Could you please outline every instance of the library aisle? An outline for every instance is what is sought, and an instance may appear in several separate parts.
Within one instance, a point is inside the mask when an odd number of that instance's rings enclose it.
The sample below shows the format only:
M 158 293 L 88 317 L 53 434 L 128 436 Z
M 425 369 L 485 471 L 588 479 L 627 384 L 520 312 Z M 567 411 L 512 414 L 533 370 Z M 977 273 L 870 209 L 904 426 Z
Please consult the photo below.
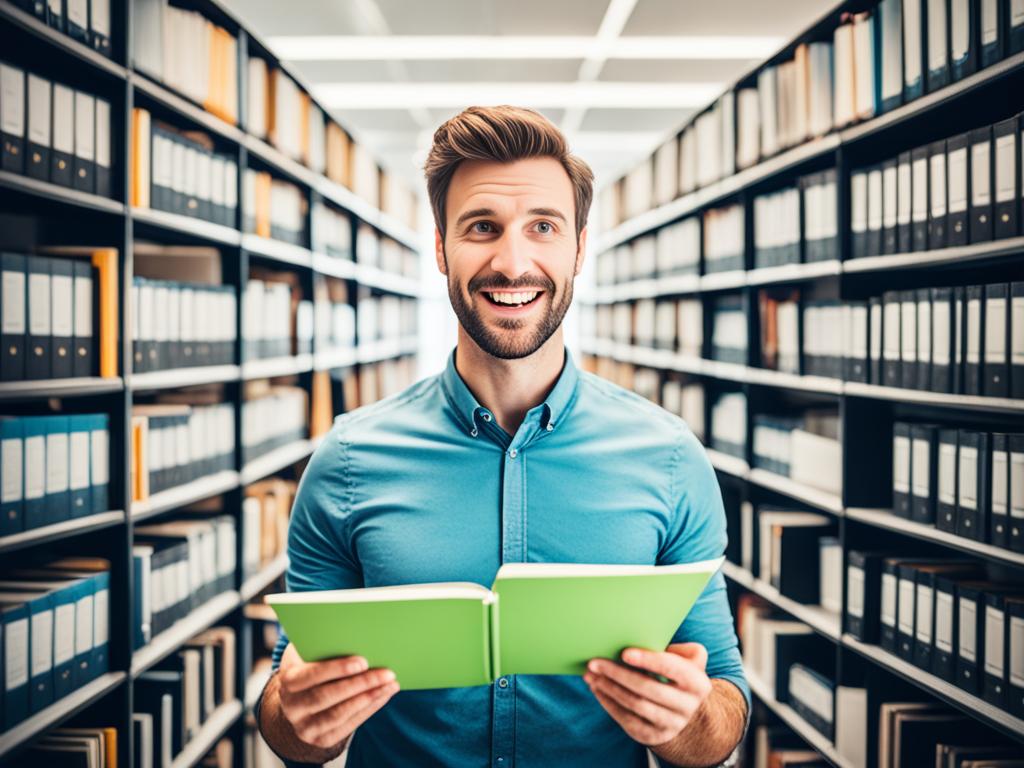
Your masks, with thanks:
M 305 467 L 340 416 L 390 397 L 444 370 L 460 329 L 435 255 L 434 218 L 423 170 L 437 128 L 468 106 L 510 104 L 540 111 L 595 173 L 586 258 L 564 326 L 565 345 L 581 375 L 611 381 L 683 420 L 701 445 L 720 490 L 728 542 L 720 569 L 751 704 L 742 737 L 724 766 L 1007 768 L 1024 766 L 1024 101 L 1024 3 L 1014 0 L 716 0 L 544 0 L 414 3 L 405 0 L 0 0 L 0 767 L 263 768 L 286 765 L 262 737 L 256 719 L 281 629 L 266 596 L 288 590 L 290 517 Z M 537 714 L 564 706 L 534 691 L 560 691 L 574 713 L 584 659 L 562 689 L 518 687 L 504 650 L 484 662 L 491 686 L 472 718 L 491 721 L 487 761 L 495 768 L 559 765 L 553 743 L 520 743 Z M 521 541 L 509 545 L 498 508 L 500 564 L 533 560 L 526 522 L 531 496 L 510 478 L 517 451 L 493 414 L 476 403 L 467 439 L 495 439 L 504 478 L 493 493 L 522 499 Z M 394 721 L 431 740 L 458 738 L 469 712 L 427 696 Z M 499 643 L 494 572 L 484 590 L 484 647 Z M 434 449 L 426 420 L 400 436 L 426 457 Z M 540 436 L 564 423 L 548 404 Z M 408 556 L 396 530 L 384 559 Z M 553 723 L 544 739 L 580 738 Z M 653 766 L 671 763 L 630 743 Z M 606 716 L 599 736 L 623 735 Z M 417 531 L 415 502 L 401 518 Z M 449 538 L 476 536 L 447 522 Z M 585 534 L 564 522 L 566 542 Z

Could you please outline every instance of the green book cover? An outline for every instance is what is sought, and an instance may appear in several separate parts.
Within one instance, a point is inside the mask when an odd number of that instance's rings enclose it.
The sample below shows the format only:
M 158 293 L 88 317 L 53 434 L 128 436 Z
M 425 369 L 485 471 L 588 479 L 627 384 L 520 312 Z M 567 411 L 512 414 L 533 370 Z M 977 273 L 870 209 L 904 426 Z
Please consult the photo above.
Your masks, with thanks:
M 725 558 L 718 559 L 672 566 L 522 563 L 502 565 L 490 590 L 478 584 L 459 582 L 278 594 L 266 597 L 300 656 L 308 662 L 350 655 L 363 655 L 371 667 L 392 668 L 403 690 L 485 685 L 506 674 L 584 674 L 586 662 L 595 657 L 615 658 L 629 646 L 663 650 Z

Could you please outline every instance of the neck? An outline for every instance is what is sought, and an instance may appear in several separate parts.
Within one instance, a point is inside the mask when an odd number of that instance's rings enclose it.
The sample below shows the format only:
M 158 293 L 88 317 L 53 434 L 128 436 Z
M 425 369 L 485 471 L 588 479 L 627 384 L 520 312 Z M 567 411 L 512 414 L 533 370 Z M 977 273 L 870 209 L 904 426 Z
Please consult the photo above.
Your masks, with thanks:
M 483 351 L 459 326 L 455 365 L 457 371 L 478 402 L 492 412 L 498 424 L 509 434 L 514 434 L 530 409 L 542 403 L 553 388 L 561 372 L 564 362 L 563 332 L 561 327 L 535 352 L 528 357 L 511 360 L 499 359 Z

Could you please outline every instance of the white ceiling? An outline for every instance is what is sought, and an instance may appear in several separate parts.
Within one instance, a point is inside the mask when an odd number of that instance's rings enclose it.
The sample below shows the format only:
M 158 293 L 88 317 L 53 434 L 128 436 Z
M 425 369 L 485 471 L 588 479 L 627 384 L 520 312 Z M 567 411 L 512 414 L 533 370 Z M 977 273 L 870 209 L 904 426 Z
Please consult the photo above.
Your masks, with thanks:
M 223 0 L 227 6 L 303 79 L 338 120 L 375 151 L 384 165 L 422 187 L 421 168 L 433 129 L 467 105 L 509 102 L 537 108 L 566 132 L 575 151 L 593 166 L 599 187 L 638 163 L 691 114 L 834 5 L 830 0 L 520 0 L 287 0 Z

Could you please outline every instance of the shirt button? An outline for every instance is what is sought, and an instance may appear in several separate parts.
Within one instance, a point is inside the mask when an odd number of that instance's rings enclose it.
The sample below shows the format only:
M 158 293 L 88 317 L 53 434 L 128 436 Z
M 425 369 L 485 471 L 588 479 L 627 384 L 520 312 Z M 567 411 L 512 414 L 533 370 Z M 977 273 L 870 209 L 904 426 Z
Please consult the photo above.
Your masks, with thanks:
M 478 429 L 474 426 L 470 432 L 471 436 L 476 437 L 478 434 Z
M 518 454 L 517 450 L 513 448 L 509 450 L 508 454 L 511 459 L 515 459 L 516 458 Z
M 504 677 L 500 677 L 498 681 L 499 687 L 503 689 L 507 688 L 509 684 L 508 679 Z
M 549 423 L 546 427 L 546 431 L 550 432 L 554 430 L 554 425 L 553 423 Z
M 493 419 L 490 413 L 486 411 L 482 413 L 482 417 L 484 421 L 489 422 Z

